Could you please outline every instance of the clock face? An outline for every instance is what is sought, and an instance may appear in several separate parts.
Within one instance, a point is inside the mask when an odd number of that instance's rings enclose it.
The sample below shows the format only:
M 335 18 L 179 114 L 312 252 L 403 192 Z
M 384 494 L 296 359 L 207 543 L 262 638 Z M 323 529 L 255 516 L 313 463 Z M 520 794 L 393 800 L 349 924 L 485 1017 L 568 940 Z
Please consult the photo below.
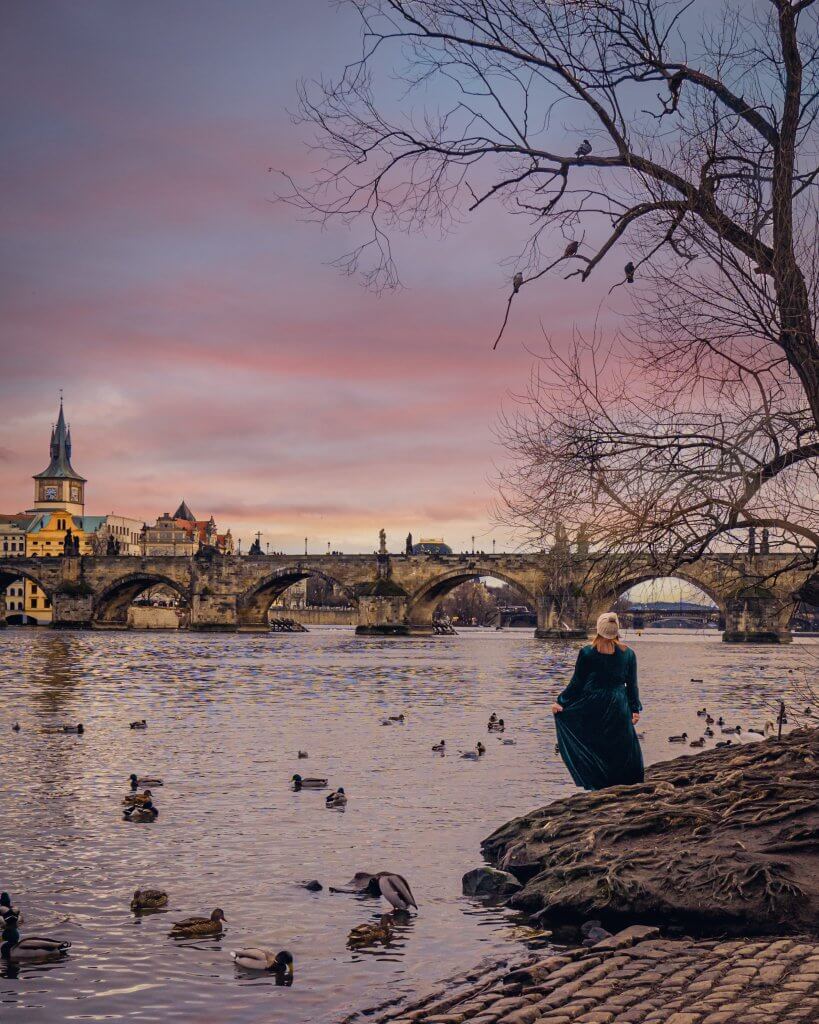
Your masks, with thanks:
M 80 499 L 80 490 L 79 486 L 72 486 L 70 491 L 71 495 L 71 500 L 77 503 Z
M 58 494 L 58 490 L 56 486 L 46 486 L 44 489 L 44 500 L 57 500 Z

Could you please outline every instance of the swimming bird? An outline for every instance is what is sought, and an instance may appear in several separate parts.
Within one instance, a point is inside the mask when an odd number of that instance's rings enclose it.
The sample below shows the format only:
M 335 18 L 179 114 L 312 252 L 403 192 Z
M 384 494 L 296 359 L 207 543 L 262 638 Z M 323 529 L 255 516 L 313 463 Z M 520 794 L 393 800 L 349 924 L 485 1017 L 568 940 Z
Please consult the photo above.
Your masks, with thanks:
M 432 752 L 439 752 L 443 753 L 445 750 L 445 740 L 442 739 L 439 743 L 432 746 Z
M 396 910 L 407 911 L 410 907 L 419 908 L 407 880 L 398 873 L 384 871 L 373 874 L 368 872 L 357 872 L 346 886 L 340 887 L 331 887 L 330 892 L 341 892 L 364 893 L 374 897 L 383 896 Z
M 348 933 L 347 944 L 349 948 L 355 949 L 380 943 L 384 946 L 388 945 L 393 935 L 393 924 L 389 915 L 383 915 L 379 924 L 363 924 L 355 927 Z
M 168 901 L 168 895 L 166 891 L 155 889 L 136 889 L 130 903 L 130 909 L 135 912 L 158 909 L 167 905 Z
M 741 726 L 736 726 L 734 727 L 723 727 L 721 730 L 722 734 L 726 735 L 739 734 L 741 733 Z
M 302 789 L 322 789 L 327 787 L 328 783 L 327 778 L 311 777 L 304 778 L 299 774 L 294 774 L 291 779 L 294 791 L 298 791 Z
M 476 745 L 476 751 L 479 756 L 483 756 L 486 752 L 486 748 L 484 744 L 479 740 Z
M 700 739 L 692 741 L 689 744 L 690 747 L 695 748 L 700 748 L 704 747 L 705 743 L 705 738 L 701 737 Z
M 733 741 L 729 739 L 724 741 L 718 741 L 715 746 L 719 748 L 727 747 L 732 745 Z
M 724 726 L 725 725 L 725 721 L 723 716 L 720 716 L 717 720 L 717 724 L 720 726 Z
M 580 158 L 581 160 L 592 152 L 592 146 L 588 139 L 583 139 L 580 145 L 575 152 L 576 157 Z
M 705 717 L 706 723 L 708 725 L 712 725 L 715 721 L 713 717 L 709 714 L 708 713 Z
M 221 908 L 215 908 L 209 918 L 199 917 L 191 917 L 173 924 L 168 936 L 176 938 L 181 938 L 220 935 L 223 930 L 223 923 L 227 920 Z
M 19 732 L 21 729 L 19 722 L 15 722 L 12 726 L 12 731 L 17 732 Z
M 707 709 L 704 707 L 696 713 L 698 717 L 705 717 L 707 714 Z
M 501 732 L 505 731 L 505 724 L 503 718 L 499 718 L 494 722 L 490 721 L 488 725 L 488 731 L 493 732 Z
M 139 787 L 148 787 L 146 786 L 156 787 L 163 786 L 163 781 L 161 778 L 149 777 L 139 777 L 135 774 L 132 773 L 129 777 L 130 786 L 132 790 L 136 790 Z
M 147 721 L 144 719 L 141 720 L 130 722 L 130 729 L 135 730 L 142 730 L 147 729 Z
M 71 944 L 67 941 L 46 937 L 39 937 L 33 936 L 21 938 L 17 925 L 17 918 L 11 917 L 6 920 L 2 932 L 2 942 L 0 942 L 0 957 L 5 960 L 41 960 L 54 959 L 64 956 Z
M 145 789 L 142 794 L 135 792 L 126 795 L 122 801 L 123 805 L 127 807 L 143 806 L 152 801 L 151 800 L 152 794 L 150 789 Z
M 689 735 L 684 731 L 681 735 L 673 735 L 668 737 L 668 742 L 673 743 L 681 743 L 687 741 Z
M 149 823 L 155 821 L 159 815 L 159 811 L 153 804 L 149 799 L 146 803 L 123 809 L 123 816 L 124 820 L 134 823 Z
M 772 735 L 775 730 L 774 722 L 770 721 L 767 721 L 762 730 L 751 727 L 746 732 L 766 737 Z
M 292 979 L 294 967 L 293 955 L 285 949 L 275 954 L 272 950 L 259 947 L 246 947 L 230 951 L 231 958 L 237 966 L 245 970 L 267 972 L 282 976 L 286 974 Z
M 325 804 L 327 808 L 342 808 L 346 806 L 347 802 L 347 797 L 343 787 L 339 787 L 337 790 L 331 793 L 326 797 Z
M 490 716 L 489 719 L 489 724 L 491 724 L 497 721 L 497 714 L 493 712 Z
M 704 736 L 710 738 L 714 736 L 715 735 L 713 730 L 709 727 L 708 726 L 704 732 Z
M 13 906 L 8 892 L 4 891 L 0 894 L 0 917 L 4 921 L 14 917 L 18 923 L 22 923 L 22 915 L 19 909 Z
M 397 723 L 404 724 L 405 720 L 405 716 L 404 713 L 399 713 L 401 714 L 389 716 L 390 720 Z
M 82 723 L 78 723 L 77 725 L 63 725 L 61 732 L 68 734 L 78 734 L 80 735 L 84 733 L 84 727 Z
M 303 750 L 299 750 L 297 754 L 298 759 L 307 759 L 309 755 L 307 751 Z

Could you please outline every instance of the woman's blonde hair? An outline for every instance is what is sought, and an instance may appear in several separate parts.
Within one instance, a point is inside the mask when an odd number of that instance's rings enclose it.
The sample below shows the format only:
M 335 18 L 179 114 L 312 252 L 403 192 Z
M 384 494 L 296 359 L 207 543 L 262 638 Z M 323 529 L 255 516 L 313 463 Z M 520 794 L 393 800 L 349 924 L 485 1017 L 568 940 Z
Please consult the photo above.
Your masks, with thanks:
M 592 641 L 592 645 L 598 653 L 609 655 L 613 654 L 616 648 L 623 650 L 627 650 L 627 645 L 618 638 L 614 639 L 606 638 L 597 633 Z

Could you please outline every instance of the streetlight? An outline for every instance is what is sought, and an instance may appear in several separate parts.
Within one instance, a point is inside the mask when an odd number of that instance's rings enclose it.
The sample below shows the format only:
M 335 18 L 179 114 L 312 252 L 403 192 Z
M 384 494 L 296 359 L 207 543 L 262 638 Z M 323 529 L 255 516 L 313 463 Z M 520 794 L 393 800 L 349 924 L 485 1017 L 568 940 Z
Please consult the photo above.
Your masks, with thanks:
M 304 554 L 305 552 L 305 557 L 308 553 L 308 539 L 306 536 L 304 540 L 305 549 Z
M 472 544 L 472 553 L 474 556 L 475 552 L 475 537 L 473 534 L 471 538 Z
M 493 538 L 492 543 L 492 550 L 493 556 L 495 555 L 496 551 L 496 542 L 495 538 Z

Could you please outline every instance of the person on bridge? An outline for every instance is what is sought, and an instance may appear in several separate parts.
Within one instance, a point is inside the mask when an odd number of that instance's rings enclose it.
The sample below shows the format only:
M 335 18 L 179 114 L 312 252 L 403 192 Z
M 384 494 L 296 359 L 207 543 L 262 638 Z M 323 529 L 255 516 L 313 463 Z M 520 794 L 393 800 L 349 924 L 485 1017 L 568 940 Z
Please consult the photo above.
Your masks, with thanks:
M 636 655 L 619 638 L 619 621 L 616 613 L 608 612 L 598 617 L 594 641 L 580 649 L 572 678 L 553 706 L 559 751 L 575 783 L 586 790 L 597 790 L 611 786 L 641 783 L 644 778 L 643 757 L 635 729 L 642 707 L 638 693 Z

